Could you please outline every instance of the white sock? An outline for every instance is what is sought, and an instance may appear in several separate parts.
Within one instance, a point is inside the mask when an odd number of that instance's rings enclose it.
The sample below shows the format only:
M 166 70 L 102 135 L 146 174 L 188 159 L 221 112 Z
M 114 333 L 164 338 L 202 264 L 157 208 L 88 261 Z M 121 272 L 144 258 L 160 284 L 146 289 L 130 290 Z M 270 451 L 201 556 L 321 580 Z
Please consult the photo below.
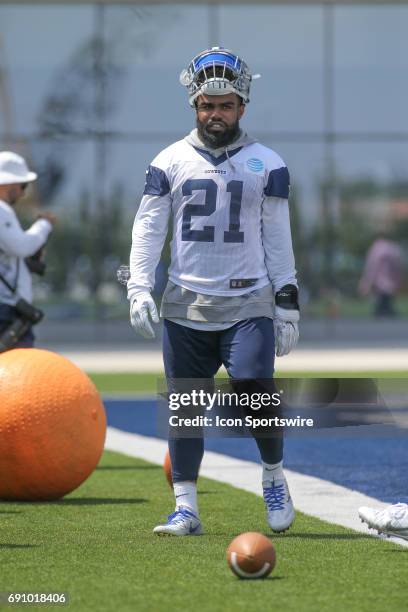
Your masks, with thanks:
M 185 481 L 183 482 L 178 482 L 173 484 L 173 488 L 176 500 L 176 508 L 183 506 L 187 508 L 193 512 L 198 517 L 197 492 L 197 486 L 195 482 L 189 481 Z
M 270 464 L 262 462 L 263 471 L 262 472 L 262 482 L 269 482 L 276 478 L 284 478 L 283 469 L 283 460 L 275 464 Z

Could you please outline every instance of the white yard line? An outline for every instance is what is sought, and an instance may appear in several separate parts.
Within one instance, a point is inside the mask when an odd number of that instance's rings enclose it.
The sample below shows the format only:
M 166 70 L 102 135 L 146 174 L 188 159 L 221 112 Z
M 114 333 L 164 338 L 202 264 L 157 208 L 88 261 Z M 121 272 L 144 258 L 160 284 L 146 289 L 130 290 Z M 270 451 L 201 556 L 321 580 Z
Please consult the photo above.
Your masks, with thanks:
M 360 522 L 357 511 L 360 506 L 384 508 L 387 504 L 358 492 L 322 479 L 298 473 L 286 469 L 285 471 L 293 499 L 297 510 L 325 521 L 346 527 L 367 534 L 372 534 L 367 527 Z M 262 496 L 260 465 L 206 450 L 200 472 L 204 476 L 222 482 L 258 495 Z M 168 442 L 159 439 L 126 432 L 108 426 L 106 442 L 106 449 L 162 465 Z M 408 541 L 397 538 L 389 538 L 389 540 L 402 546 L 408 546 Z
M 294 371 L 314 372 L 338 371 L 392 371 L 408 369 L 408 349 L 387 347 L 383 348 L 372 347 L 372 349 L 342 348 L 332 350 L 318 349 L 298 349 L 285 357 L 277 358 L 275 365 L 277 372 Z M 74 351 L 64 350 L 60 352 L 86 372 L 133 372 L 137 373 L 150 372 L 163 373 L 163 364 L 161 352 L 157 350 L 137 351 L 121 350 L 109 351 L 102 349 L 98 351 Z

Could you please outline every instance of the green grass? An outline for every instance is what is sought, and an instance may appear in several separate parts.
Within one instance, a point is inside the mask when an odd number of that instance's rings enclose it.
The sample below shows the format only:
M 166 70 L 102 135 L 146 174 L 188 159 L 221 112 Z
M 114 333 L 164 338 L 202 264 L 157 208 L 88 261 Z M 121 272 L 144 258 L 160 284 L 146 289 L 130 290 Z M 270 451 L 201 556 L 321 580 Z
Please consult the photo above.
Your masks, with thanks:
M 112 393 L 118 394 L 141 393 L 156 393 L 158 381 L 163 380 L 163 376 L 158 373 L 90 373 L 89 375 L 101 393 L 109 394 Z
M 106 451 L 97 470 L 77 491 L 61 501 L 52 503 L 1 503 L 0 508 L 0 591 L 64 591 L 70 593 L 70 609 L 81 611 L 168 611 L 227 612 L 243 611 L 312 612 L 322 611 L 375 612 L 405 609 L 407 598 L 406 574 L 408 550 L 299 514 L 292 529 L 286 534 L 271 536 L 277 552 L 277 567 L 267 580 L 241 581 L 232 574 L 226 564 L 225 551 L 230 540 L 243 531 L 257 531 L 267 533 L 262 500 L 255 495 L 203 478 L 199 481 L 201 513 L 206 530 L 205 536 L 174 539 L 154 536 L 151 528 L 172 509 L 173 498 L 160 467 Z
M 90 373 L 89 375 L 94 382 L 101 393 L 109 394 L 156 393 L 158 388 L 158 381 L 163 381 L 163 374 L 155 373 Z M 304 372 L 284 372 L 276 375 L 277 378 L 382 378 L 398 378 L 402 379 L 408 377 L 408 371 L 403 370 L 392 372 L 322 372 L 318 373 Z M 226 374 L 219 374 L 218 377 L 225 378 Z

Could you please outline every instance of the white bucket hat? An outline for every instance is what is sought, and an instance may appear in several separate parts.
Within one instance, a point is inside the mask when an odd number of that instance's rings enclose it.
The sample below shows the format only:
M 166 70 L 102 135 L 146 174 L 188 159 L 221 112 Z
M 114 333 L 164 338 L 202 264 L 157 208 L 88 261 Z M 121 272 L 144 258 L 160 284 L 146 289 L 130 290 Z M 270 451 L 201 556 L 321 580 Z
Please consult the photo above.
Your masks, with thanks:
M 35 181 L 37 178 L 37 174 L 33 172 L 29 171 L 27 164 L 24 158 L 15 153 L 8 151 L 0 151 L 0 185 L 23 183 L 27 183 Z

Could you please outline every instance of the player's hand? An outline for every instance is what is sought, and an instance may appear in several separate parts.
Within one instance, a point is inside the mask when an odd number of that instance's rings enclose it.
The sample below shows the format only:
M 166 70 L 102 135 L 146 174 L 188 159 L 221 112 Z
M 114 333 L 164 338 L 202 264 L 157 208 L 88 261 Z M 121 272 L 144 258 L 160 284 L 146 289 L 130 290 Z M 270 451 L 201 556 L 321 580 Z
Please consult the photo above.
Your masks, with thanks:
M 43 212 L 37 216 L 37 219 L 45 219 L 50 222 L 53 226 L 55 225 L 57 221 L 57 217 L 52 213 L 47 212 Z
M 299 314 L 299 310 L 289 310 L 275 306 L 274 328 L 275 334 L 275 350 L 276 356 L 283 356 L 289 353 L 297 344 L 299 337 L 299 331 L 298 326 Z
M 131 324 L 135 331 L 147 339 L 151 339 L 155 337 L 155 333 L 152 327 L 149 316 L 154 324 L 159 322 L 159 318 L 156 306 L 153 299 L 148 291 L 144 292 L 140 292 L 131 298 L 130 317 Z

